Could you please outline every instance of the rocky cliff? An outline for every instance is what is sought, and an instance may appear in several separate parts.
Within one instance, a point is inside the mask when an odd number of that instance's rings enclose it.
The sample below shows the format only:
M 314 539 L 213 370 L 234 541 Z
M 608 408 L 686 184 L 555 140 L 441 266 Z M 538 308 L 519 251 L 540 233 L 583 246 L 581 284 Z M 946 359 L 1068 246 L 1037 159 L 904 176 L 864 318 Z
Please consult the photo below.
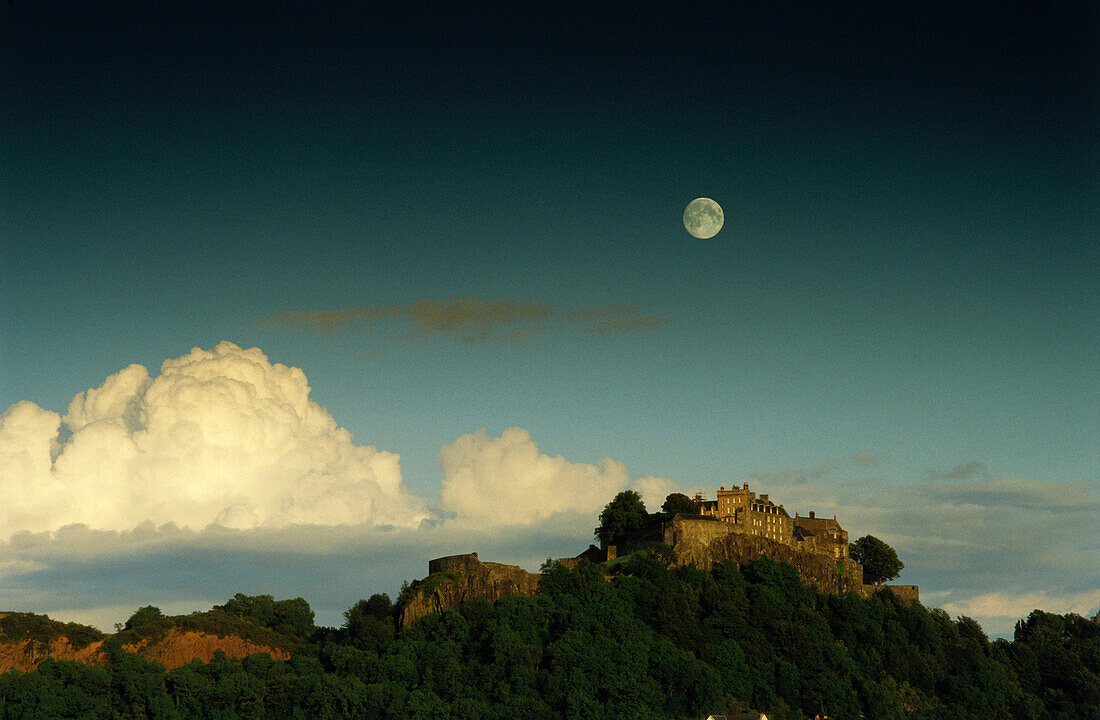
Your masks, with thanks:
M 537 591 L 540 576 L 526 571 L 516 566 L 480 561 L 476 552 L 434 559 L 429 562 L 429 574 L 425 579 L 414 582 L 402 595 L 398 602 L 401 626 L 406 626 L 427 615 L 441 613 L 469 599 L 484 598 L 492 601 L 508 596 L 531 596 Z
M 268 653 L 274 660 L 290 660 L 290 654 L 285 650 L 258 644 L 239 637 L 221 637 L 199 632 L 173 629 L 155 642 L 143 641 L 122 645 L 123 649 L 172 669 L 197 659 L 208 663 L 219 650 L 232 658 L 243 658 L 256 653 Z M 100 640 L 78 649 L 74 648 L 68 638 L 61 637 L 44 644 L 28 640 L 9 642 L 0 641 L 0 673 L 13 669 L 28 671 L 34 670 L 46 658 L 104 665 L 107 657 L 102 648 L 104 641 Z
M 805 550 L 802 546 L 785 544 L 760 536 L 730 531 L 729 524 L 713 521 L 682 520 L 678 518 L 665 526 L 663 538 L 674 549 L 679 565 L 693 564 L 706 571 L 718 562 L 731 561 L 743 566 L 763 556 L 793 565 L 805 584 L 826 593 L 841 594 L 849 592 L 866 597 L 889 588 L 905 602 L 919 601 L 917 586 L 867 586 L 863 584 L 863 567 L 851 560 L 840 561 L 828 555 Z M 409 586 L 398 600 L 399 623 L 405 627 L 428 615 L 439 614 L 471 598 L 482 598 L 492 601 L 508 596 L 529 596 L 537 593 L 540 577 L 515 566 L 480 561 L 476 552 L 434 559 L 429 562 L 429 575 Z M 572 566 L 579 560 L 574 558 L 558 561 Z M 647 534 L 643 540 L 653 542 Z
M 804 552 L 794 547 L 774 541 L 764 537 L 740 533 L 695 535 L 686 528 L 673 545 L 679 564 L 694 564 L 701 569 L 708 570 L 717 562 L 730 561 L 743 565 L 765 556 L 777 561 L 789 563 L 795 567 L 804 583 L 823 592 L 838 594 L 848 592 L 863 594 L 862 567 L 853 561 L 838 561 L 828 556 Z
M 146 659 L 157 662 L 169 669 L 181 666 L 193 660 L 209 662 L 217 652 L 222 652 L 229 657 L 240 659 L 256 653 L 268 653 L 273 660 L 289 660 L 291 656 L 287 650 L 258 643 L 244 638 L 233 636 L 220 637 L 216 635 L 194 631 L 187 631 L 176 628 L 171 630 L 161 638 L 151 642 L 144 639 L 133 644 L 122 646 L 125 650 L 136 653 Z
M 0 673 L 13 669 L 32 671 L 46 658 L 96 664 L 105 664 L 108 658 L 103 645 L 111 638 L 90 627 L 54 621 L 46 616 L 26 613 L 0 613 Z M 123 640 L 127 635 L 117 636 L 123 649 L 171 669 L 195 660 L 209 662 L 219 650 L 231 658 L 243 658 L 254 653 L 267 653 L 275 660 L 289 660 L 290 654 L 285 648 L 230 634 L 220 634 L 179 627 L 169 627 L 153 636 Z
M 101 650 L 103 641 L 99 640 L 79 648 L 74 648 L 69 639 L 63 636 L 44 643 L 30 640 L 12 641 L 0 641 L 0 674 L 14 668 L 26 672 L 33 670 L 46 658 L 98 664 L 105 662 L 105 657 Z

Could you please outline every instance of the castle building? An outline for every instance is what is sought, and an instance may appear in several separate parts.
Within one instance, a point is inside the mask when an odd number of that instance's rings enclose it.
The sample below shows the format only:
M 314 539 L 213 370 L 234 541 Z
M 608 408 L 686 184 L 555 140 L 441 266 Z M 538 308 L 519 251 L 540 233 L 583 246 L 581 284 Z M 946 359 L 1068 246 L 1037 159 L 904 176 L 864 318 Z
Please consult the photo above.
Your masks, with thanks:
M 700 494 L 694 497 L 701 515 L 734 525 L 733 531 L 761 536 L 784 544 L 795 545 L 842 560 L 848 560 L 848 533 L 842 529 L 835 517 L 831 519 L 817 518 L 814 511 L 810 511 L 808 518 L 796 515 L 793 519 L 782 505 L 777 505 L 770 500 L 768 494 L 757 494 L 749 489 L 748 483 L 744 483 L 741 488 L 730 488 L 720 487 L 714 500 L 703 499 Z
M 802 517 L 796 514 L 793 522 L 795 538 L 803 539 L 811 536 L 815 538 L 818 549 L 831 554 L 838 560 L 848 560 L 849 537 L 847 532 L 842 529 L 835 517 L 831 519 L 817 518 L 814 511 L 810 511 L 808 517 Z
M 716 500 L 705 500 L 697 496 L 701 514 L 718 520 L 736 525 L 740 531 L 769 538 L 778 542 L 789 543 L 794 529 L 793 520 L 782 505 L 777 505 L 770 501 L 768 494 L 758 495 L 750 490 L 746 482 L 741 488 L 732 488 L 728 490 L 723 486 L 718 490 Z

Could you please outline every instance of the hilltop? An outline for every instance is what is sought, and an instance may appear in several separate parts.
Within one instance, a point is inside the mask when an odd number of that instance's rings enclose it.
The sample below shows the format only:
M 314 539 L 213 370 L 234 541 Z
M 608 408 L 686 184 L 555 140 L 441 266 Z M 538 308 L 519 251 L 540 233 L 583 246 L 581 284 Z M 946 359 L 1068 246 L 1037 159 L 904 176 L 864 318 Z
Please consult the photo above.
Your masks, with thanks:
M 601 547 L 592 546 L 572 558 L 559 558 L 556 562 L 574 568 L 581 560 L 605 564 L 608 574 L 627 557 L 640 552 L 658 551 L 674 566 L 694 566 L 705 571 L 720 563 L 731 562 L 743 566 L 764 557 L 791 565 L 805 584 L 824 593 L 840 594 L 851 593 L 865 597 L 887 589 L 905 602 L 919 602 L 919 588 L 914 585 L 886 585 L 882 582 L 905 567 L 894 555 L 885 576 L 881 567 L 872 568 L 872 576 L 881 581 L 876 584 L 864 583 L 864 567 L 850 553 L 869 540 L 895 553 L 876 538 L 866 536 L 850 546 L 848 534 L 836 518 L 818 518 L 812 509 L 806 516 L 790 515 L 782 504 L 773 503 L 768 494 L 756 494 L 746 482 L 739 488 L 720 487 L 715 500 L 670 493 L 660 513 L 648 513 L 639 495 L 631 491 L 620 492 L 605 508 L 595 534 L 601 539 Z M 398 614 L 403 627 L 432 613 L 439 613 L 475 598 L 495 600 L 508 595 L 530 596 L 537 592 L 540 576 L 511 565 L 481 561 L 476 551 L 433 559 L 428 564 L 429 575 L 406 586 L 398 599 Z
M 989 641 L 975 621 L 901 600 L 888 591 L 870 596 L 824 593 L 804 585 L 793 566 L 762 557 L 743 566 L 720 560 L 705 571 L 693 565 L 674 565 L 652 549 L 608 562 L 546 563 L 532 596 L 508 595 L 494 601 L 476 597 L 402 626 L 400 608 L 380 594 L 354 604 L 341 628 L 316 628 L 304 638 L 265 610 L 280 602 L 242 596 L 208 612 L 168 619 L 144 607 L 136 613 L 138 624 L 105 640 L 92 629 L 22 614 L 0 617 L 8 643 L 32 643 L 44 651 L 63 646 L 89 653 L 98 642 L 105 656 L 102 664 L 41 658 L 35 672 L 8 671 L 0 676 L 0 718 L 383 718 L 683 718 L 756 710 L 775 720 L 802 720 L 815 717 L 935 720 L 947 717 L 1100 719 L 1100 625 L 1074 615 L 1060 616 L 1036 611 L 1017 625 L 1014 641 Z M 196 632 L 225 633 L 232 628 L 285 645 L 237 659 L 225 651 L 169 669 L 144 657 L 141 650 L 171 639 L 187 625 Z M 121 641 L 141 646 L 129 653 Z
M 1013 640 L 989 640 L 976 621 L 923 605 L 903 587 L 865 586 L 836 520 L 817 525 L 820 534 L 784 541 L 782 521 L 756 526 L 668 511 L 637 516 L 635 526 L 601 515 L 601 547 L 591 546 L 576 557 L 548 560 L 537 574 L 465 553 L 432 560 L 427 578 L 406 584 L 396 601 L 381 593 L 350 606 L 340 628 L 316 627 L 307 602 L 239 594 L 208 611 L 169 617 L 153 606 L 140 607 L 115 634 L 22 612 L 0 615 L 0 718 L 141 718 L 233 720 L 237 718 L 454 718 L 470 720 L 648 718 L 676 719 L 754 711 L 774 720 L 838 719 L 915 720 L 968 717 L 1020 720 L 1100 720 L 1100 622 L 1034 611 L 1017 624 Z M 896 558 L 874 570 L 888 575 L 903 566 Z
M 243 658 L 261 652 L 276 660 L 290 660 L 292 649 L 314 630 L 312 612 L 303 599 L 275 601 L 269 596 L 250 597 L 239 594 L 223 605 L 205 611 L 176 616 L 165 616 L 154 605 L 138 609 L 118 632 L 110 634 L 76 623 L 62 623 L 43 615 L 19 612 L 0 612 L 0 673 L 10 670 L 33 671 L 46 659 L 71 661 L 106 666 L 117 653 L 130 653 L 172 670 L 193 661 L 210 662 L 219 652 L 230 658 Z

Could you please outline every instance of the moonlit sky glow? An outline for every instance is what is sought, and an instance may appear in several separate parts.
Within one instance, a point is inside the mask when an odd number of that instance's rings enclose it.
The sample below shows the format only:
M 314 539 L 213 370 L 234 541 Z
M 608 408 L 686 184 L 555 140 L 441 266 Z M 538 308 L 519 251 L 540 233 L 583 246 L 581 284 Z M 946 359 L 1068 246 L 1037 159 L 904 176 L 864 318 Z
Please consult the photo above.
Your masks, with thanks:
M 145 603 L 174 613 L 206 608 L 239 592 L 305 597 L 329 625 L 357 600 L 424 574 L 428 557 L 464 551 L 534 569 L 548 556 L 574 555 L 589 544 L 599 510 L 620 489 L 637 488 L 656 510 L 665 495 L 747 482 L 793 511 L 836 515 L 853 538 L 871 532 L 895 546 L 926 603 L 974 617 L 1001 636 L 1033 608 L 1092 614 L 1100 604 L 1100 54 L 1100 11 L 1086 2 L 1024 9 L 973 3 L 899 8 L 880 3 L 777 3 L 709 15 L 575 3 L 491 4 L 479 10 L 368 3 L 13 3 L 0 5 L 0 486 L 0 607 L 111 627 Z M 703 242 L 686 234 L 681 213 L 693 197 L 713 197 L 726 212 L 722 232 Z

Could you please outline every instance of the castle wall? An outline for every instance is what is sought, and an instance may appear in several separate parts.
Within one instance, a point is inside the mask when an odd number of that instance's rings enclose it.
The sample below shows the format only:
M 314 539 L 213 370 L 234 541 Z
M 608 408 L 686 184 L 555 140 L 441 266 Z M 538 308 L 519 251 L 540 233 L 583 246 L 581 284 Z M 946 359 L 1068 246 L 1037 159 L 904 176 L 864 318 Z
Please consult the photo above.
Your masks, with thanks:
M 429 577 L 419 583 L 412 595 L 400 608 L 400 622 L 404 627 L 429 614 L 440 614 L 469 599 L 480 598 L 495 600 L 510 596 L 530 596 L 536 593 L 541 575 L 529 573 L 517 566 L 480 561 L 476 552 L 437 558 L 429 561 Z M 442 578 L 432 583 L 432 575 L 449 571 L 456 577 Z
M 701 569 L 708 570 L 716 563 L 730 561 L 743 565 L 765 556 L 777 561 L 789 563 L 795 567 L 804 583 L 825 592 L 864 594 L 862 566 L 850 560 L 839 561 L 829 556 L 817 553 L 807 553 L 793 544 L 781 543 L 765 537 L 737 531 L 735 525 L 702 519 L 694 519 L 678 516 L 666 525 L 666 536 L 673 540 L 671 544 L 681 565 L 694 564 Z
M 429 560 L 429 574 L 451 571 L 462 573 L 472 571 L 481 565 L 477 552 L 474 552 L 441 557 Z
M 767 495 L 756 496 L 745 484 L 741 489 L 720 489 L 718 501 L 705 501 L 696 496 L 701 515 L 679 514 L 666 523 L 657 523 L 628 535 L 616 545 L 605 546 L 602 550 L 593 546 L 577 557 L 557 560 L 568 567 L 575 567 L 581 558 L 600 563 L 661 542 L 674 548 L 679 565 L 693 564 L 707 571 L 716 563 L 730 561 L 745 565 L 763 556 L 793 565 L 804 583 L 826 593 L 853 593 L 868 597 L 887 588 L 905 602 L 919 602 L 919 589 L 912 585 L 871 586 L 863 584 L 863 568 L 848 557 L 848 535 L 835 519 L 790 517 L 782 507 L 771 502 Z M 481 562 L 476 552 L 435 558 L 429 561 L 429 577 L 419 583 L 399 611 L 404 626 L 427 614 L 440 613 L 474 596 L 494 600 L 506 596 L 531 595 L 537 592 L 540 577 L 515 566 Z
M 863 596 L 868 597 L 882 591 L 889 590 L 896 596 L 906 604 L 919 603 L 919 586 L 911 585 L 863 585 Z
M 818 548 L 838 559 L 848 559 L 849 534 L 842 529 L 836 519 L 815 518 L 812 511 L 809 517 L 797 517 L 793 519 L 793 526 L 811 533 L 818 538 Z
M 743 517 L 738 517 L 738 524 L 744 523 L 751 534 L 758 535 L 780 542 L 789 542 L 794 528 L 793 521 L 780 506 L 764 502 L 750 504 L 747 512 L 743 513 Z M 766 499 L 767 495 L 761 496 Z
M 662 525 L 663 543 L 674 547 L 680 544 L 694 544 L 706 546 L 732 533 L 745 531 L 742 527 L 732 524 L 705 517 L 694 518 L 678 516 Z
M 816 536 L 811 535 L 803 538 L 794 537 L 792 540 L 792 546 L 803 552 L 809 553 L 832 554 L 827 551 L 823 551 Z

